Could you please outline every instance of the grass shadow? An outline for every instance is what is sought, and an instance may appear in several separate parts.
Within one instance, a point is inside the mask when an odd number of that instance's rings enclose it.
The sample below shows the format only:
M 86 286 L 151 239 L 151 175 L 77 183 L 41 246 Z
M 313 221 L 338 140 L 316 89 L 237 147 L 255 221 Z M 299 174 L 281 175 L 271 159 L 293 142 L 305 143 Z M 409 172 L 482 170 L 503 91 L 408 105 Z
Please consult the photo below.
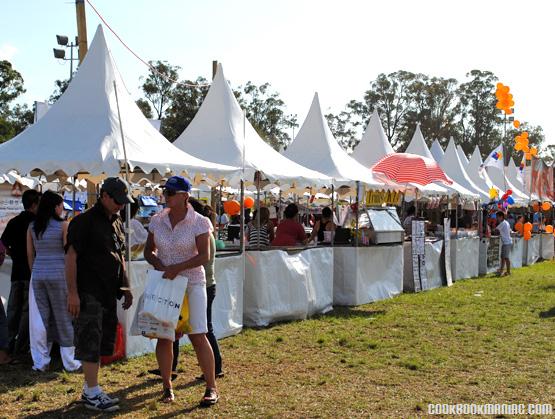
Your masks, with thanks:
M 387 314 L 385 310 L 364 310 L 359 307 L 339 306 L 334 306 L 333 310 L 327 313 L 322 315 L 314 316 L 314 318 L 335 318 L 339 319 L 352 318 L 373 318 Z
M 555 317 L 555 307 L 552 307 L 552 308 L 546 311 L 540 312 L 539 315 L 540 318 L 550 318 Z

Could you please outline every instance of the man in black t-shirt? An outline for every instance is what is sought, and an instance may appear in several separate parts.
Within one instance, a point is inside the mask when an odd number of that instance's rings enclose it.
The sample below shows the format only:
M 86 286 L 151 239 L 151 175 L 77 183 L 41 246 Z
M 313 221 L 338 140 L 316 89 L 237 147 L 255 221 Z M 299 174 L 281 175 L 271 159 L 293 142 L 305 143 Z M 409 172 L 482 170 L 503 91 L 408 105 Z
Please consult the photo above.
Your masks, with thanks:
M 8 335 L 8 351 L 14 355 L 22 355 L 29 352 L 29 329 L 28 296 L 30 278 L 31 274 L 28 263 L 26 242 L 28 226 L 35 218 L 41 194 L 35 190 L 26 190 L 22 196 L 22 203 L 25 210 L 9 221 L 0 239 L 5 247 L 7 255 L 12 258 L 11 286 L 7 311 Z
M 123 308 L 127 309 L 133 304 L 125 269 L 125 239 L 122 221 L 118 214 L 125 204 L 131 203 L 133 198 L 129 194 L 127 183 L 120 179 L 112 177 L 105 180 L 102 186 L 98 202 L 90 209 L 74 218 L 68 228 L 66 251 L 66 277 L 68 285 L 68 310 L 75 319 L 74 324 L 75 359 L 81 360 L 85 381 L 81 398 L 86 408 L 98 411 L 111 412 L 119 409 L 119 400 L 108 396 L 98 385 L 99 357 L 112 355 L 114 350 L 117 322 L 117 313 L 116 300 L 124 296 Z

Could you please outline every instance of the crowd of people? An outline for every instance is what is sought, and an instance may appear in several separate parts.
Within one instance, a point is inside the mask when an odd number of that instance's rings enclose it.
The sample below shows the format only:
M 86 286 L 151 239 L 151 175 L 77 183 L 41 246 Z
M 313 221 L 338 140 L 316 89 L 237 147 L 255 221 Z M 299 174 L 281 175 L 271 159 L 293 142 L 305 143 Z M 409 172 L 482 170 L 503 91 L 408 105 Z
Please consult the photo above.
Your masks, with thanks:
M 12 259 L 11 287 L 7 317 L 2 303 L 0 307 L 0 365 L 24 362 L 29 353 L 34 371 L 43 372 L 49 370 L 53 343 L 59 347 L 63 368 L 69 372 L 83 373 L 84 379 L 81 401 L 90 410 L 112 412 L 119 409 L 119 399 L 108 395 L 98 383 L 100 357 L 114 354 L 117 323 L 117 299 L 125 311 L 131 307 L 133 299 L 126 271 L 124 226 L 120 214 L 125 205 L 135 203 L 126 182 L 119 178 L 107 178 L 102 185 L 98 199 L 93 207 L 68 222 L 63 218 L 63 197 L 49 190 L 41 194 L 34 190 L 24 191 L 22 198 L 24 211 L 10 221 L 0 239 L 0 264 L 6 252 Z M 144 247 L 144 256 L 155 270 L 163 271 L 163 278 L 172 280 L 181 275 L 188 278 L 187 293 L 190 316 L 188 337 L 193 344 L 202 373 L 198 378 L 205 381 L 206 389 L 200 401 L 200 406 L 211 406 L 219 401 L 215 379 L 223 376 L 221 355 L 211 322 L 211 306 L 216 294 L 214 267 L 215 248 L 214 229 L 215 215 L 211 208 L 189 197 L 191 185 L 186 178 L 175 176 L 167 180 L 164 190 L 166 209 L 152 218 Z M 151 371 L 161 376 L 163 385 L 161 401 L 171 403 L 176 399 L 171 385 L 177 369 L 180 334 L 176 333 L 175 340 L 158 339 L 156 350 L 158 368 Z M 137 241 L 130 246 L 140 244 L 143 233 L 136 225 L 131 235 Z

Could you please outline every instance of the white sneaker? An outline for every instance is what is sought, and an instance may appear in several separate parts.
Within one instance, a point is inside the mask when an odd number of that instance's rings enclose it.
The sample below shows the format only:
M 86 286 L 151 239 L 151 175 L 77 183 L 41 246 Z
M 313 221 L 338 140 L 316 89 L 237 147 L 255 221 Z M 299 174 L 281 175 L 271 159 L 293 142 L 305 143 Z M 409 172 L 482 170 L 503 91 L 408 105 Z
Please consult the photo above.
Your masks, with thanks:
M 102 392 L 108 401 L 109 399 L 112 403 L 117 404 L 120 402 L 120 399 L 116 397 L 111 397 L 107 394 L 102 391 Z M 84 402 L 88 399 L 87 398 L 85 391 L 83 391 L 81 397 L 81 401 Z

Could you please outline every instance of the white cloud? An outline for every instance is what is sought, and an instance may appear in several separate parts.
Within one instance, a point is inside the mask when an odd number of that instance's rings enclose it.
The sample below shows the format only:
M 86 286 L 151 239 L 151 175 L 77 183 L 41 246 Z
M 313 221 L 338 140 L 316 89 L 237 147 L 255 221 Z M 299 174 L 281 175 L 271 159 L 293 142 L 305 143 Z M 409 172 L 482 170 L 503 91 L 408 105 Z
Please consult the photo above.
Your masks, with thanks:
M 0 46 L 0 60 L 6 60 L 11 61 L 12 59 L 18 51 L 16 47 L 12 45 L 5 43 Z

